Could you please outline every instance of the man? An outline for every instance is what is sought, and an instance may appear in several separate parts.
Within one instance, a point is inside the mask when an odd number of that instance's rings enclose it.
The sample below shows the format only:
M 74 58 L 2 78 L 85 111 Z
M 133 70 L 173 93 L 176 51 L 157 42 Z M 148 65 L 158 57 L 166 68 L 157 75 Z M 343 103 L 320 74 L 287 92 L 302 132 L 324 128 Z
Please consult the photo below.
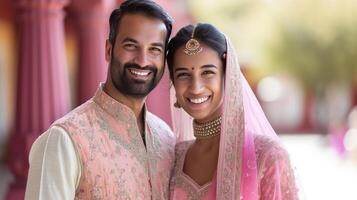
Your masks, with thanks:
M 54 123 L 50 128 L 35 141 L 30 152 L 30 167 L 25 199 L 136 199 L 168 199 L 168 188 L 171 168 L 173 164 L 175 139 L 169 127 L 161 120 L 146 110 L 145 103 L 146 96 L 157 84 L 163 75 L 167 41 L 171 33 L 172 25 L 171 18 L 154 1 L 144 0 L 128 0 L 121 5 L 119 9 L 114 10 L 110 17 L 110 31 L 109 38 L 106 43 L 106 60 L 110 63 L 106 82 L 101 84 L 94 97 Z

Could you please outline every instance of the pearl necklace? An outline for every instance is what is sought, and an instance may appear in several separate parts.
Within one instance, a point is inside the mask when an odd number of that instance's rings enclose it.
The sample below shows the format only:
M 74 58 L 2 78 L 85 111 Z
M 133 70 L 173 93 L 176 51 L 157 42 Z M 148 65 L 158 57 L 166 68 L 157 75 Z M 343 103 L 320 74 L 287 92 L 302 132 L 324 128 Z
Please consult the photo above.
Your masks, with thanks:
M 222 118 L 220 115 L 220 117 L 212 121 L 205 123 L 198 123 L 195 119 L 193 122 L 194 135 L 196 138 L 200 138 L 203 139 L 213 137 L 219 135 L 221 131 L 221 124 Z

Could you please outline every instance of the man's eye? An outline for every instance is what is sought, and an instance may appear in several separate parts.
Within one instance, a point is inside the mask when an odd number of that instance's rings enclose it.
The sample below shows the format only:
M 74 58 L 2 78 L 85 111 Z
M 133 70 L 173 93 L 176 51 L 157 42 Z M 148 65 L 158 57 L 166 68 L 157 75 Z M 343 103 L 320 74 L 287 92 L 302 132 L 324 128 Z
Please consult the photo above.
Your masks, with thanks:
M 124 48 L 127 49 L 131 50 L 136 49 L 136 45 L 134 44 L 126 43 L 128 44 L 124 44 Z
M 150 51 L 154 52 L 153 53 L 159 54 L 163 51 L 161 49 L 156 47 L 152 47 L 151 49 L 150 47 Z

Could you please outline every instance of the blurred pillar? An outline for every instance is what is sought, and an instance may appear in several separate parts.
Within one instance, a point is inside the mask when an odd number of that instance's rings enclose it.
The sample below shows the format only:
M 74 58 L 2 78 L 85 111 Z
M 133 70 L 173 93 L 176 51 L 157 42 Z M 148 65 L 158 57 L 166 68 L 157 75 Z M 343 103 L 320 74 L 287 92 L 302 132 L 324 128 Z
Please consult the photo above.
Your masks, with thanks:
M 168 70 L 166 68 L 162 79 L 159 84 L 150 94 L 147 100 L 148 109 L 153 113 L 157 115 L 167 123 L 171 126 L 172 124 L 171 118 L 170 99 L 170 85 L 171 83 Z M 174 19 L 172 35 L 171 36 L 175 35 L 177 31 L 185 25 L 192 23 L 192 19 L 191 15 L 186 11 L 190 10 L 187 7 L 187 0 L 157 0 L 156 2 L 162 6 L 171 16 Z
M 355 82 L 354 80 L 353 90 L 353 94 L 352 92 L 353 96 L 352 106 L 357 106 L 357 80 Z
M 316 110 L 315 106 L 316 100 L 312 92 L 307 91 L 305 94 L 304 101 L 304 105 L 303 116 L 299 129 L 300 132 L 315 132 L 316 130 L 316 122 L 313 121 L 314 116 L 315 118 L 317 117 L 312 115 L 315 113 L 315 108 Z
M 49 127 L 52 122 L 66 113 L 69 109 L 69 90 L 66 71 L 66 63 L 64 43 L 64 27 L 63 22 L 64 14 L 63 7 L 68 4 L 68 0 L 18 0 L 13 2 L 16 8 L 17 25 L 18 33 L 18 58 L 16 112 L 14 133 L 10 134 L 8 163 L 11 171 L 15 177 L 15 182 L 11 184 L 10 189 L 7 195 L 7 200 L 23 199 L 25 188 L 28 169 L 28 157 L 29 151 L 34 140 L 44 131 Z
M 105 59 L 105 44 L 109 31 L 109 16 L 116 2 L 115 0 L 73 0 L 71 7 L 74 13 L 74 19 L 76 24 L 79 44 L 79 64 L 77 74 L 77 104 L 80 104 L 86 101 L 93 96 L 100 82 L 106 81 L 107 63 Z

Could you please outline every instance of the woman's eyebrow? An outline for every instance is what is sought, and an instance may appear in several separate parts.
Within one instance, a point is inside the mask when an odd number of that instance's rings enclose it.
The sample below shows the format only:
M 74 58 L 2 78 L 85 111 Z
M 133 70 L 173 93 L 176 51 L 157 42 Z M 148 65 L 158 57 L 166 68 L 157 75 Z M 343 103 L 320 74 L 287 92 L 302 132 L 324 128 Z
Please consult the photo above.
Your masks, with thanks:
M 180 68 L 175 69 L 175 72 L 180 71 L 187 71 L 189 69 L 185 68 L 182 67 Z

